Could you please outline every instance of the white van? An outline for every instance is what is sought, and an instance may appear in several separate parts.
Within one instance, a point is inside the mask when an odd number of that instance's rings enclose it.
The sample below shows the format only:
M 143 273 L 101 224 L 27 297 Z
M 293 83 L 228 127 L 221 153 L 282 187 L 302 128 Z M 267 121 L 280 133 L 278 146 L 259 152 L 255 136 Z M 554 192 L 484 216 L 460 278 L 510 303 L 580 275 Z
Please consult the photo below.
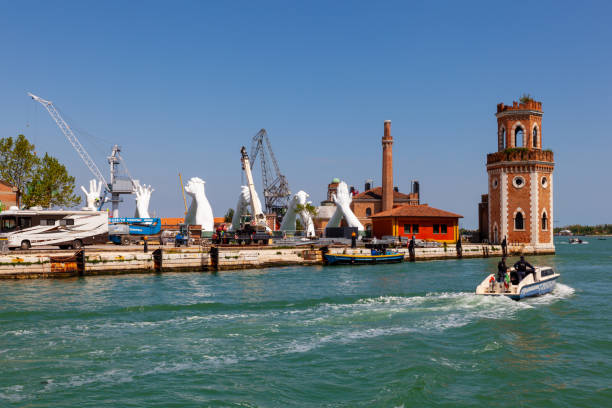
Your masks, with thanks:
M 6 240 L 8 248 L 12 249 L 16 248 L 27 249 L 36 246 L 58 246 L 62 249 L 74 248 L 80 248 L 86 245 L 108 242 L 108 212 L 100 211 L 40 210 L 19 210 L 11 209 L 0 213 L 0 239 Z

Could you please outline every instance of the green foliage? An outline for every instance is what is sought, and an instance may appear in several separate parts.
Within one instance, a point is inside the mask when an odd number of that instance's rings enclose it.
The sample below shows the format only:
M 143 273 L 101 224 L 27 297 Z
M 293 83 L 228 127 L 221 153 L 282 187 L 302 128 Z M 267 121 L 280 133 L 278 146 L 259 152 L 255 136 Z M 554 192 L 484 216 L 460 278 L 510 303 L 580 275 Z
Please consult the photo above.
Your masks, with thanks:
M 306 205 L 302 205 L 300 204 L 296 205 L 296 212 L 301 212 L 305 210 L 306 211 L 314 218 L 317 214 L 317 208 L 311 204 L 309 203 L 304 204 Z
M 75 178 L 69 175 L 65 166 L 60 163 L 57 159 L 46 153 L 35 170 L 33 177 L 27 185 L 27 190 L 23 197 L 23 203 L 26 207 L 41 206 L 45 208 L 49 208 L 54 206 L 65 207 L 71 207 L 80 203 L 80 197 L 74 194 Z
M 233 208 L 229 208 L 225 214 L 224 219 L 225 222 L 228 223 L 232 222 L 232 221 L 234 214 L 234 210 Z
M 66 167 L 53 157 L 45 153 L 42 159 L 36 155 L 35 146 L 29 142 L 24 135 L 19 135 L 15 140 L 11 137 L 0 139 L 0 178 L 18 189 L 18 207 L 23 203 L 26 207 L 41 206 L 46 208 L 54 206 L 70 207 L 76 205 L 82 200 L 74 193 L 75 179 L 68 174 Z
M 526 153 L 530 150 L 528 148 L 522 147 L 515 147 L 513 148 L 507 148 L 502 152 L 505 153 L 507 155 L 509 155 L 513 153 Z
M 572 225 L 564 227 L 560 227 L 554 228 L 554 233 L 558 233 L 563 230 L 567 230 L 571 231 L 575 235 L 612 235 L 612 224 L 602 224 L 600 225 L 590 226 L 576 225 Z
M 18 192 L 17 197 L 19 203 L 20 195 L 25 191 L 27 184 L 33 176 L 36 168 L 40 161 L 36 154 L 34 145 L 29 142 L 25 136 L 20 134 L 15 140 L 11 137 L 0 139 L 0 179 L 16 187 Z
M 5 208 L 3 203 L 0 201 L 0 212 L 4 211 Z
M 535 101 L 533 97 L 531 97 L 531 95 L 527 93 L 524 93 L 519 99 L 520 102 L 522 103 L 526 103 L 531 101 Z

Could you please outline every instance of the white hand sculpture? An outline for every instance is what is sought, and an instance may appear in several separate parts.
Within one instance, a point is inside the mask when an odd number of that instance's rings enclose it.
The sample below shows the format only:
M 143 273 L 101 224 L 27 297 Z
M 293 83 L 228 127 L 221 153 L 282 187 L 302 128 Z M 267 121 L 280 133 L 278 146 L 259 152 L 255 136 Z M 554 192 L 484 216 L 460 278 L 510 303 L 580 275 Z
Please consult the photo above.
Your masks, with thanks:
M 192 177 L 185 187 L 185 192 L 192 197 L 192 201 L 185 219 L 185 223 L 191 225 L 201 225 L 203 231 L 213 231 L 214 227 L 214 218 L 212 209 L 207 199 L 205 192 L 205 181 L 197 177 Z
M 99 203 L 101 193 L 102 185 L 103 183 L 93 179 L 89 181 L 89 191 L 87 191 L 82 185 L 81 188 L 85 195 L 86 199 L 86 207 L 82 208 L 85 210 L 97 210 L 96 204 L 97 200 Z
M 299 214 L 307 237 L 315 237 L 316 233 L 315 232 L 314 223 L 312 219 L 312 214 L 308 210 L 304 209 Z M 305 194 L 304 201 L 309 196 L 305 192 L 301 191 L 297 194 L 303 193 Z M 303 205 L 312 205 L 312 201 L 308 201 Z
M 154 190 L 151 185 L 147 186 L 146 184 L 140 185 L 139 181 L 135 181 L 135 188 L 134 190 L 136 203 L 135 218 L 151 218 L 148 209 L 151 195 Z
M 290 231 L 292 232 L 296 230 L 297 206 L 299 203 L 299 198 L 297 194 L 292 196 L 291 200 L 288 204 L 287 212 L 285 214 L 281 223 L 280 228 L 281 231 Z
M 301 190 L 294 195 L 288 205 L 287 211 L 283 218 L 280 228 L 283 231 L 296 231 L 296 222 L 297 216 L 299 216 L 307 236 L 310 237 L 315 235 L 314 223 L 313 223 L 311 214 L 306 210 L 298 211 L 297 207 L 302 206 L 303 207 L 312 203 L 306 201 L 309 196 L 306 192 Z
M 230 230 L 235 231 L 240 229 L 240 222 L 241 216 L 245 215 L 250 202 L 250 195 L 249 191 L 248 186 L 241 186 L 241 190 L 234 212 L 232 220 L 232 224 Z
M 336 210 L 327 224 L 328 227 L 339 227 L 343 217 L 346 220 L 346 224 L 350 227 L 354 227 L 358 228 L 358 231 L 364 231 L 364 227 L 359 221 L 350 208 L 352 198 L 349 192 L 347 184 L 343 181 L 338 185 L 337 194 L 332 194 L 332 199 L 336 205 Z

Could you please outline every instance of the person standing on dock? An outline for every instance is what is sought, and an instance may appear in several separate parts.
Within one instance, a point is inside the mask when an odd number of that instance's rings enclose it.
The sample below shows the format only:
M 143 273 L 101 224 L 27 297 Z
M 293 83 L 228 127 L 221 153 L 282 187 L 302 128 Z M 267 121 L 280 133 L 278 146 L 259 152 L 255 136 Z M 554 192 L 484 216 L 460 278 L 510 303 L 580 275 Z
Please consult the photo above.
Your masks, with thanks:
M 458 258 L 462 258 L 462 249 L 461 236 L 459 236 L 459 238 L 456 243 L 456 253 Z
M 414 234 L 409 242 L 408 247 L 408 249 L 411 262 L 415 260 L 415 239 Z
M 357 237 L 355 232 L 353 231 L 351 235 L 351 248 L 356 248 L 356 243 Z

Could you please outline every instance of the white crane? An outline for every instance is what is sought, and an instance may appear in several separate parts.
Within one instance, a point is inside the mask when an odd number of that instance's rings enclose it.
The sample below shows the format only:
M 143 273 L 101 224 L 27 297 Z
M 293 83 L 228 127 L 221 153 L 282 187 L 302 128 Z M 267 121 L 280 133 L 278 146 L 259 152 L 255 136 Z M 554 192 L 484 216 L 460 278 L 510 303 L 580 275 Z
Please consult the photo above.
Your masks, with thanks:
M 51 101 L 48 101 L 28 92 L 28 95 L 33 99 L 41 104 L 48 112 L 57 124 L 60 129 L 77 152 L 96 179 L 98 179 L 105 186 L 106 190 L 109 190 L 109 185 L 105 178 L 95 163 L 80 142 L 70 127 L 59 113 Z
M 252 175 L 249 157 L 245 148 L 244 145 L 241 149 L 241 157 L 242 167 L 245 173 L 249 190 L 250 195 L 251 207 L 253 211 L 254 219 L 256 223 L 256 228 L 265 230 L 267 226 L 266 222 L 266 218 L 262 210 L 260 201 L 254 199 L 256 193 Z

